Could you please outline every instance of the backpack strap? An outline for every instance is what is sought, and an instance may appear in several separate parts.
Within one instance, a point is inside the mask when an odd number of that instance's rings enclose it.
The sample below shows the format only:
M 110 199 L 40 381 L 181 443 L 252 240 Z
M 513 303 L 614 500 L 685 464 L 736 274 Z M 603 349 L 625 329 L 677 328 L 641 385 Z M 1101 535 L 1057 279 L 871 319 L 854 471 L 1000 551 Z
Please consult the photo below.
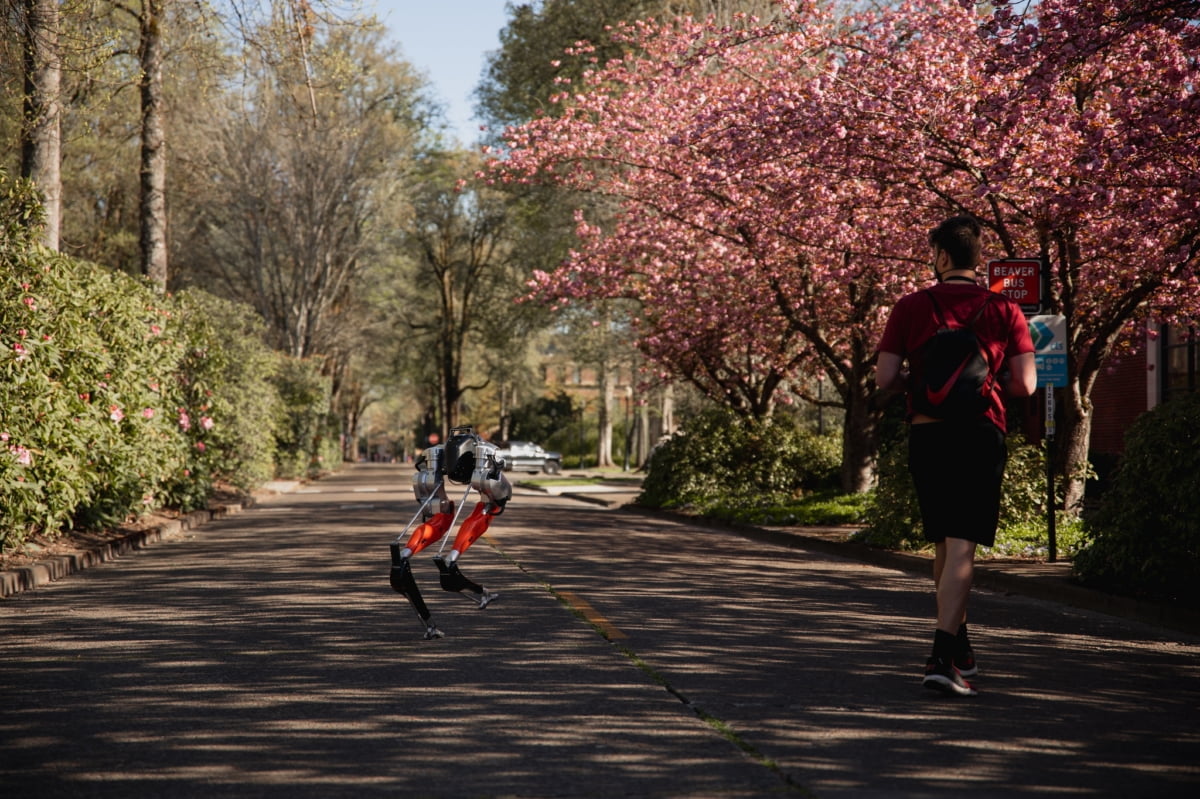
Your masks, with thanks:
M 945 318 L 939 303 L 938 303 L 934 294 L 930 289 L 923 289 L 922 293 L 926 294 L 932 303 L 934 311 L 934 319 L 939 329 L 946 327 L 946 323 Z
M 984 301 L 976 312 L 972 316 L 968 322 L 967 327 L 972 328 L 982 315 L 984 311 L 987 307 L 993 296 L 993 292 L 988 291 Z
M 923 289 L 922 292 L 928 296 L 934 308 L 934 318 L 940 329 L 947 326 L 944 314 L 933 292 L 929 289 Z M 993 292 L 989 291 L 984 301 L 979 308 L 970 318 L 964 327 L 973 329 L 975 325 L 992 299 Z

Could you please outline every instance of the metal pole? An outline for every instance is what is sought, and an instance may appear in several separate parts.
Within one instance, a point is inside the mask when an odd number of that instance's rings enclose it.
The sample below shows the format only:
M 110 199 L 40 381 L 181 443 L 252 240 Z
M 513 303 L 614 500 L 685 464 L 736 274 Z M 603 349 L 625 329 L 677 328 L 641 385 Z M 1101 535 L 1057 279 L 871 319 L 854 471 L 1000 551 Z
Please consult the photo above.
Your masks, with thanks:
M 1056 541 L 1056 520 L 1053 446 L 1055 434 L 1055 410 L 1054 387 L 1048 384 L 1045 388 L 1046 396 L 1045 408 L 1046 412 L 1046 457 L 1047 495 L 1048 553 L 1048 562 L 1057 562 Z

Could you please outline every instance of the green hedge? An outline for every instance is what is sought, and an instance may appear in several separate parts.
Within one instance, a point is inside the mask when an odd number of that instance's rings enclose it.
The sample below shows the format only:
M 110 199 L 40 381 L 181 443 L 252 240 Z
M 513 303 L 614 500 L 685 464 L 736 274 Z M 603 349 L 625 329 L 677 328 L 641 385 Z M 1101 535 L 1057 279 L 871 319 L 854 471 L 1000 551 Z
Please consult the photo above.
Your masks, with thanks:
M 828 490 L 836 486 L 842 456 L 839 436 L 820 436 L 803 428 L 784 415 L 755 425 L 721 408 L 711 408 L 690 419 L 679 432 L 657 447 L 649 459 L 639 504 L 665 508 L 688 508 L 702 513 L 718 509 L 722 515 L 787 503 L 805 495 Z
M 1022 435 L 1010 435 L 1007 441 L 1008 457 L 1002 491 L 1000 515 L 995 548 L 984 548 L 983 554 L 1026 557 L 1046 555 L 1048 551 L 1047 494 L 1044 452 L 1042 448 L 1029 444 Z M 883 448 L 879 458 L 877 485 L 870 495 L 866 510 L 867 525 L 855 538 L 879 548 L 911 550 L 925 548 L 918 503 L 907 465 L 907 435 L 903 434 Z M 1059 513 L 1056 517 L 1057 554 L 1072 555 L 1082 543 L 1082 528 L 1079 522 Z
M 328 424 L 329 381 L 308 373 L 304 396 L 281 401 L 277 378 L 285 361 L 263 344 L 260 325 L 249 310 L 197 292 L 169 297 L 126 275 L 65 257 L 36 245 L 31 237 L 41 216 L 36 193 L 27 181 L 12 180 L 0 169 L 0 420 L 0 547 L 17 547 L 32 533 L 53 535 L 68 527 L 109 525 L 155 507 L 188 510 L 203 505 L 218 480 L 248 490 L 271 476 L 281 445 L 299 450 L 303 462 L 320 462 L 331 449 L 318 435 L 294 441 L 293 432 L 317 418 Z
M 1125 435 L 1125 450 L 1113 480 L 1094 517 L 1087 521 L 1088 545 L 1075 559 L 1074 568 L 1082 582 L 1122 594 L 1200 607 L 1200 394 L 1186 394 L 1162 404 L 1138 418 Z

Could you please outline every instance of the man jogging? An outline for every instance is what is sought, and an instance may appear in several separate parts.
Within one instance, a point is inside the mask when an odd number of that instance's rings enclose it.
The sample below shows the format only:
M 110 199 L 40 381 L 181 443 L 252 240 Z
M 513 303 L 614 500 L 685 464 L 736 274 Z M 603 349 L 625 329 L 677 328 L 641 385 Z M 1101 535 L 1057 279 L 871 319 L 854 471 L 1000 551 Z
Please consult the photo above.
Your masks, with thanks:
M 981 261 L 981 228 L 974 218 L 957 215 L 929 232 L 936 286 L 904 296 L 894 306 L 878 348 L 875 382 L 882 389 L 906 392 L 909 427 L 909 466 L 919 502 L 925 538 L 936 545 L 933 573 L 937 600 L 937 617 L 932 650 L 922 683 L 930 688 L 961 696 L 977 693 L 963 678 L 978 672 L 966 627 L 966 611 L 977 545 L 993 546 L 998 522 L 1002 480 L 1007 457 L 1005 396 L 1028 397 L 1037 389 L 1034 350 L 1026 321 L 1018 305 L 978 284 L 976 271 Z

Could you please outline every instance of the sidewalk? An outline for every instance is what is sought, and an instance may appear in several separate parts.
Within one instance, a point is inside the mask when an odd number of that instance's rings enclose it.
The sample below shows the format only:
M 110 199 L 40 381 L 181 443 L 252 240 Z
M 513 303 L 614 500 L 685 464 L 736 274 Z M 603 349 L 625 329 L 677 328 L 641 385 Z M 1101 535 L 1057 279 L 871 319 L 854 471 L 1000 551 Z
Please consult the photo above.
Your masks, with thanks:
M 1109 594 L 1080 585 L 1072 580 L 1072 567 L 1069 561 L 1050 562 L 1004 558 L 977 560 L 973 585 L 982 589 L 1058 602 L 1073 607 L 1136 621 L 1200 636 L 1200 611 Z M 761 543 L 798 549 L 810 549 L 897 570 L 927 575 L 932 573 L 932 556 L 877 549 L 849 540 L 856 527 L 765 527 L 708 519 L 677 512 L 638 508 L 634 504 L 640 489 L 624 484 L 599 484 L 587 486 L 536 487 L 550 493 L 629 512 L 674 518 L 689 523 L 727 530 Z

